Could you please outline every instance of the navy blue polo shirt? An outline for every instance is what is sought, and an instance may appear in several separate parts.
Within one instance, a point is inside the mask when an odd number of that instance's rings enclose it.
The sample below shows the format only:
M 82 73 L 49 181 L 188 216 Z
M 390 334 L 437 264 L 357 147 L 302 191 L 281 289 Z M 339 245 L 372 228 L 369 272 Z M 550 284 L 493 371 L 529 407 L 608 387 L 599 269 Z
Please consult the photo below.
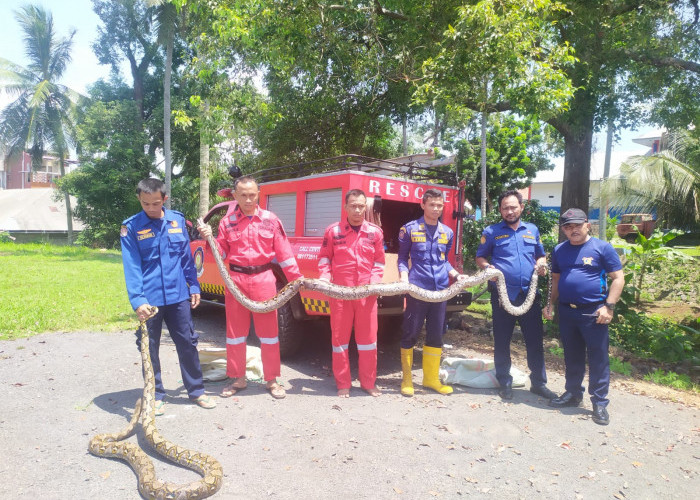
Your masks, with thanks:
M 605 300 L 608 294 L 607 275 L 611 272 L 622 270 L 620 258 L 610 243 L 602 241 L 594 237 L 590 237 L 583 245 L 572 245 L 568 240 L 556 246 L 552 254 L 552 272 L 560 275 L 558 286 L 559 296 L 559 301 L 563 303 L 573 303 L 579 305 L 599 303 Z

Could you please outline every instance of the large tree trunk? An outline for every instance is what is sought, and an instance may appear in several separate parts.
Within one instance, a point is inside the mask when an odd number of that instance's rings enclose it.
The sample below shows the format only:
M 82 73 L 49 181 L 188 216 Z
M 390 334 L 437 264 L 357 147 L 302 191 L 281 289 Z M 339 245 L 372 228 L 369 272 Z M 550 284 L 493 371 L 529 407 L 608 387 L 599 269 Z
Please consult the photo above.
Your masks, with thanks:
M 166 192 L 169 197 L 165 203 L 166 208 L 171 208 L 171 199 L 170 201 L 172 178 L 171 147 L 171 130 L 170 126 L 171 104 L 171 82 L 172 64 L 173 42 L 174 37 L 171 30 L 166 43 L 166 59 L 164 77 L 164 147 L 165 169 L 165 184 Z
M 561 213 L 570 208 L 579 208 L 588 214 L 589 204 L 590 170 L 593 127 L 587 129 L 574 136 L 565 136 L 565 149 L 564 172 L 561 202 Z
M 576 134 L 568 134 L 564 136 L 565 142 L 565 150 L 564 171 L 561 201 L 561 214 L 570 208 L 579 208 L 588 214 L 589 206 L 590 174 L 591 154 L 593 131 L 593 120 L 591 116 L 590 126 L 581 128 Z M 559 241 L 563 241 L 566 239 L 560 228 Z
M 202 105 L 202 115 L 203 115 L 200 126 L 200 189 L 199 212 L 199 216 L 202 217 L 208 212 L 209 206 L 209 188 L 210 184 L 209 173 L 209 155 L 210 149 L 209 144 L 205 137 L 205 135 L 202 131 L 203 127 L 204 118 L 208 112 L 209 106 L 207 101 L 205 100 Z

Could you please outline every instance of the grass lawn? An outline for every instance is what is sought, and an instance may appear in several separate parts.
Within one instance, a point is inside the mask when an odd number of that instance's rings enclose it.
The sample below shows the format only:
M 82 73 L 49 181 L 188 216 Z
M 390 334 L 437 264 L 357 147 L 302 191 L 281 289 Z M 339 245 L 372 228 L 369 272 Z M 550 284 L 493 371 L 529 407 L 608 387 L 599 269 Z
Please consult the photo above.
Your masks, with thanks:
M 82 247 L 53 246 L 44 244 L 26 244 L 0 243 L 0 288 L 3 292 L 3 299 L 0 303 L 0 340 L 14 339 L 48 331 L 73 331 L 88 330 L 111 331 L 132 328 L 136 326 L 136 318 L 127 299 L 120 252 L 116 251 L 95 250 Z

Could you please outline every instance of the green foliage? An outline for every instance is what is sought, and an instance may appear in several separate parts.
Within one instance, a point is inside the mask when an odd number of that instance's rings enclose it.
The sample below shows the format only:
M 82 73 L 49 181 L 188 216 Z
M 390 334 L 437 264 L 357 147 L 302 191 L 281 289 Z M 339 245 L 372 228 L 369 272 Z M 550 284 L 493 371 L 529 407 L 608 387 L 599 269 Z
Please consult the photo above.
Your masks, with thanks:
M 700 335 L 697 330 L 687 326 L 680 325 L 672 321 L 629 310 L 623 315 L 618 315 L 616 320 L 610 326 L 610 340 L 613 345 L 617 345 L 635 354 L 665 362 L 678 362 L 695 357 L 700 347 Z
M 554 1 L 522 2 L 518 0 L 483 0 L 460 5 L 438 39 L 438 51 L 423 63 L 424 78 L 421 82 L 416 96 L 418 100 L 444 102 L 456 108 L 467 107 L 475 110 L 490 109 L 489 103 L 508 102 L 511 109 L 524 114 L 537 113 L 546 118 L 567 108 L 574 89 L 564 70 L 574 62 L 573 52 L 568 44 L 558 38 L 552 21 L 555 16 L 566 15 L 567 11 L 562 3 Z
M 13 291 L 4 294 L 0 306 L 0 317 L 4 318 L 0 326 L 0 340 L 7 340 L 49 331 L 118 330 L 133 327 L 136 319 L 132 312 L 127 297 L 120 254 L 114 251 L 99 251 L 77 246 L 55 246 L 43 244 L 18 244 L 0 243 L 0 252 L 4 269 L 21 269 L 21 273 L 0 272 L 0 289 Z
M 88 226 L 79 239 L 82 244 L 112 248 L 119 245 L 119 228 L 122 220 L 142 210 L 135 194 L 136 185 L 140 180 L 151 175 L 151 162 L 142 145 L 148 141 L 138 118 L 138 110 L 134 102 L 129 100 L 112 102 L 93 101 L 86 110 L 79 128 L 79 135 L 83 149 L 80 168 L 60 180 L 58 188 L 77 197 L 78 201 L 74 214 Z
M 11 237 L 10 233 L 6 231 L 0 231 L 0 243 L 11 243 L 14 239 L 15 238 Z
M 487 134 L 487 198 L 492 208 L 496 198 L 503 192 L 509 189 L 520 189 L 528 186 L 539 170 L 552 170 L 553 165 L 547 158 L 547 152 L 543 150 L 543 138 L 540 123 L 534 118 L 520 119 L 507 115 L 500 118 L 492 118 Z M 460 178 L 466 181 L 466 198 L 477 204 L 481 198 L 481 181 L 480 136 L 475 134 L 471 137 L 458 140 L 453 144 L 446 140 L 445 147 L 456 150 L 456 166 Z
M 554 355 L 559 357 L 563 357 L 564 356 L 564 352 L 563 347 L 559 346 L 555 346 L 557 347 L 551 347 L 549 348 L 549 352 Z
M 25 5 L 14 14 L 23 32 L 28 63 L 25 68 L 0 58 L 0 85 L 15 99 L 0 112 L 0 139 L 8 156 L 23 151 L 30 145 L 29 151 L 32 157 L 32 166 L 36 169 L 42 165 L 44 153 L 47 149 L 57 155 L 61 177 L 65 174 L 65 160 L 75 136 L 74 129 L 76 110 L 76 104 L 80 99 L 80 95 L 59 83 L 71 59 L 72 40 L 75 33 L 74 28 L 66 38 L 58 38 L 54 30 L 52 15 L 41 6 Z M 72 243 L 72 210 L 70 198 L 65 197 L 68 245 Z
M 624 305 L 639 304 L 642 292 L 645 285 L 645 277 L 650 273 L 659 269 L 664 265 L 670 265 L 673 260 L 689 260 L 689 257 L 675 249 L 665 245 L 679 234 L 676 230 L 663 234 L 659 231 L 655 231 L 648 240 L 641 232 L 637 234 L 636 244 L 629 246 L 630 252 L 624 269 L 625 273 L 625 286 L 622 299 Z M 632 295 L 632 301 L 629 300 Z
M 617 234 L 616 227 L 619 221 L 617 216 L 612 217 L 607 217 L 606 228 L 606 241 L 610 242 Z
M 644 376 L 644 379 L 661 385 L 666 385 L 677 389 L 686 390 L 700 391 L 698 385 L 693 383 L 688 375 L 678 373 L 671 371 L 665 371 L 661 369 L 656 369 L 656 370 Z
M 606 180 L 603 186 L 606 199 L 614 199 L 616 207 L 623 211 L 646 212 L 654 211 L 657 215 L 657 226 L 692 229 L 700 228 L 699 204 L 700 200 L 700 168 L 697 162 L 693 163 L 693 158 L 697 159 L 696 150 L 700 150 L 700 140 L 695 134 L 685 131 L 672 131 L 664 134 L 663 139 L 665 149 L 653 155 L 631 157 L 621 166 L 619 175 Z
M 627 376 L 631 375 L 632 371 L 632 366 L 630 362 L 625 362 L 618 358 L 611 355 L 609 359 L 610 369 L 612 372 L 619 373 Z

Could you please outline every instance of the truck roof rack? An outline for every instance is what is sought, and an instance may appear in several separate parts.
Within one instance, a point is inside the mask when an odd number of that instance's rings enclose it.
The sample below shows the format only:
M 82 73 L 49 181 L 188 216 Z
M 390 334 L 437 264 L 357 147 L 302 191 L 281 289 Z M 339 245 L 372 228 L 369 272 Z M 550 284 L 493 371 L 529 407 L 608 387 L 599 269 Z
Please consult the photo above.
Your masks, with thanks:
M 385 160 L 353 154 L 347 154 L 335 157 L 262 169 L 250 174 L 260 183 L 300 177 L 322 173 L 357 171 L 394 176 L 416 181 L 429 181 L 449 185 L 457 185 L 455 172 L 445 166 L 446 162 L 437 161 L 438 165 L 431 165 L 425 161 L 421 162 L 413 158 L 424 157 L 428 155 L 414 155 L 402 158 Z

